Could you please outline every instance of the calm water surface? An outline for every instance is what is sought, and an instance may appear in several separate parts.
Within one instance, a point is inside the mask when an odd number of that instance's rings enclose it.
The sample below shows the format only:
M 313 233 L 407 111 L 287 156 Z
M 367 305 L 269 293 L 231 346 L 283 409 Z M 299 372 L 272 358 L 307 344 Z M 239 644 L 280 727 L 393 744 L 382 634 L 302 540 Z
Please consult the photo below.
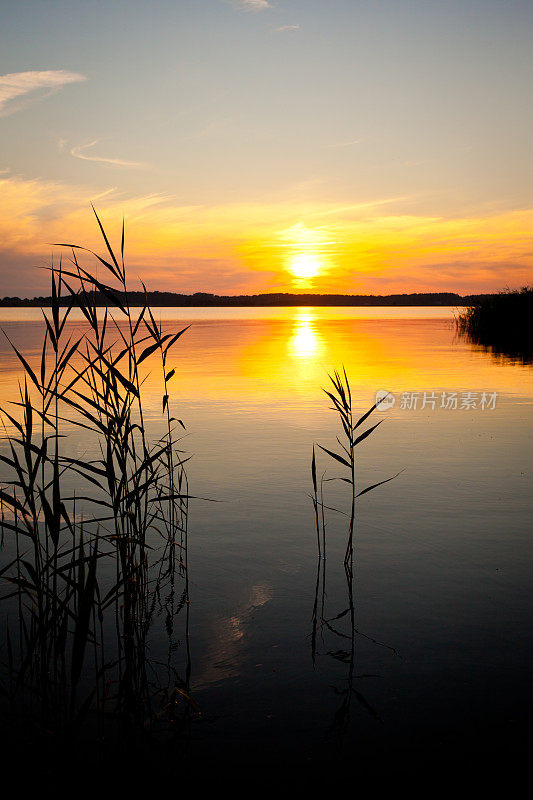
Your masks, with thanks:
M 357 763 L 371 757 L 408 753 L 422 745 L 442 753 L 521 752 L 531 668 L 531 545 L 533 368 L 491 354 L 456 338 L 452 308 L 363 308 L 223 309 L 158 309 L 156 315 L 171 326 L 194 323 L 175 350 L 174 414 L 187 424 L 182 446 L 193 455 L 189 472 L 192 493 L 221 502 L 194 501 L 190 521 L 192 691 L 207 720 L 192 732 L 191 754 L 198 757 L 313 759 L 318 752 Z M 338 639 L 322 629 L 313 664 L 311 636 L 317 565 L 310 468 L 313 441 L 334 447 L 339 425 L 320 387 L 327 386 L 327 372 L 344 363 L 358 410 L 366 411 L 381 388 L 394 393 L 395 406 L 378 414 L 385 422 L 359 449 L 358 480 L 361 488 L 402 471 L 398 478 L 359 500 L 356 525 L 356 674 L 349 718 L 342 728 L 338 724 L 348 668 Z M 326 612 L 330 619 L 346 608 L 346 585 L 342 562 L 346 536 L 343 516 L 330 512 Z M 30 360 L 38 357 L 42 332 L 38 309 L 1 309 L 2 326 Z M 15 396 L 20 371 L 6 341 L 1 341 L 1 405 Z M 145 382 L 154 430 L 160 425 L 161 391 L 154 371 Z M 327 482 L 325 499 L 336 508 L 349 509 L 342 483 Z M 73 430 L 70 447 L 81 457 L 89 455 L 87 443 Z M 324 455 L 318 467 L 329 478 L 341 474 Z

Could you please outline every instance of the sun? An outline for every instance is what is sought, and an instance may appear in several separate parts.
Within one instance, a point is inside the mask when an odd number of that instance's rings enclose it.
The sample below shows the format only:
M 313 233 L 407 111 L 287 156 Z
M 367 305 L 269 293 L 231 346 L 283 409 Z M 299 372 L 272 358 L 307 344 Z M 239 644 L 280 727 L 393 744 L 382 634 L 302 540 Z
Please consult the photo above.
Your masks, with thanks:
M 290 270 L 295 277 L 301 279 L 308 279 L 314 277 L 319 274 L 323 266 L 319 258 L 316 254 L 309 252 L 299 252 L 294 254 L 291 256 L 289 266 Z
M 331 244 L 325 228 L 308 228 L 300 222 L 280 232 L 279 235 L 283 242 L 285 252 L 283 257 L 284 267 L 293 277 L 293 285 L 300 289 L 309 289 L 314 278 L 324 275 L 328 270 L 328 264 L 329 260 L 325 249 Z

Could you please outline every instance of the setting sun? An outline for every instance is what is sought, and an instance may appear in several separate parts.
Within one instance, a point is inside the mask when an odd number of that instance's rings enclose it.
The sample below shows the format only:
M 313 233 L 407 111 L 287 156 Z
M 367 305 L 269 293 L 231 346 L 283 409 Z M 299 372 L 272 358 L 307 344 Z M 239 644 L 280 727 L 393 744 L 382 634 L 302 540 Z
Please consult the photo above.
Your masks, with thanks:
M 327 248 L 331 243 L 327 237 L 325 229 L 319 228 L 313 229 L 306 226 L 300 222 L 281 232 L 280 237 L 287 243 L 283 245 L 288 250 L 284 257 L 286 270 L 296 279 L 295 283 L 301 286 L 310 279 L 324 274 L 327 270 L 326 266 L 327 258 L 325 254 Z
M 321 270 L 322 265 L 319 259 L 315 254 L 303 252 L 295 254 L 291 257 L 290 264 L 290 270 L 296 278 L 307 279 L 316 276 Z

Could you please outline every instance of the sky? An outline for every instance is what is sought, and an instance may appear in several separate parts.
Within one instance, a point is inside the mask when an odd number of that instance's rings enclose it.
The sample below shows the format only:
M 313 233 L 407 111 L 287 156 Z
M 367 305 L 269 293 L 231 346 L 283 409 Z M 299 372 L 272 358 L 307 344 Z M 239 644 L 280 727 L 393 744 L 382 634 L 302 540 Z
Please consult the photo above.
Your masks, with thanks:
M 482 292 L 531 284 L 533 257 L 533 1 L 526 0 L 150 0 L 0 0 L 0 297 L 49 294 L 46 266 L 59 257 L 58 241 L 102 249 L 91 202 L 98 212 L 111 240 L 119 246 L 122 218 L 126 229 L 126 254 L 132 289 L 142 278 L 150 289 L 231 294 L 263 292 L 386 293 L 428 291 Z

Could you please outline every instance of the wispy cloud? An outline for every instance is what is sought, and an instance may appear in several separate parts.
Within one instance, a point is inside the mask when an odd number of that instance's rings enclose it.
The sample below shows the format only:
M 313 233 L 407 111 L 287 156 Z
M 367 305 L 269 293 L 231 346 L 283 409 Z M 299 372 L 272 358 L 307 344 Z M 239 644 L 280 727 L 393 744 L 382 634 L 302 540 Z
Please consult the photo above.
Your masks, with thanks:
M 294 24 L 290 24 L 288 25 L 284 25 L 279 27 L 275 29 L 275 32 L 280 33 L 293 31 L 300 30 L 300 25 Z
M 344 148 L 353 146 L 359 144 L 361 140 L 357 139 L 346 141 L 334 143 L 327 145 L 332 148 Z
M 83 74 L 62 70 L 45 70 L 41 71 L 30 71 L 15 73 L 10 73 L 0 76 L 0 117 L 9 115 L 22 108 L 30 101 L 39 97 L 46 96 L 58 90 L 67 84 L 87 80 Z M 29 97 L 30 93 L 34 96 Z
M 90 150 L 94 147 L 102 140 L 97 139 L 89 143 L 72 147 L 70 151 L 71 155 L 79 159 L 114 166 L 136 168 L 148 166 L 145 163 L 125 160 L 118 158 L 112 158 L 100 156 L 92 154 L 87 154 L 86 150 Z
M 244 11 L 251 11 L 256 12 L 265 10 L 269 8 L 272 8 L 272 4 L 265 0 L 228 0 L 232 5 Z

